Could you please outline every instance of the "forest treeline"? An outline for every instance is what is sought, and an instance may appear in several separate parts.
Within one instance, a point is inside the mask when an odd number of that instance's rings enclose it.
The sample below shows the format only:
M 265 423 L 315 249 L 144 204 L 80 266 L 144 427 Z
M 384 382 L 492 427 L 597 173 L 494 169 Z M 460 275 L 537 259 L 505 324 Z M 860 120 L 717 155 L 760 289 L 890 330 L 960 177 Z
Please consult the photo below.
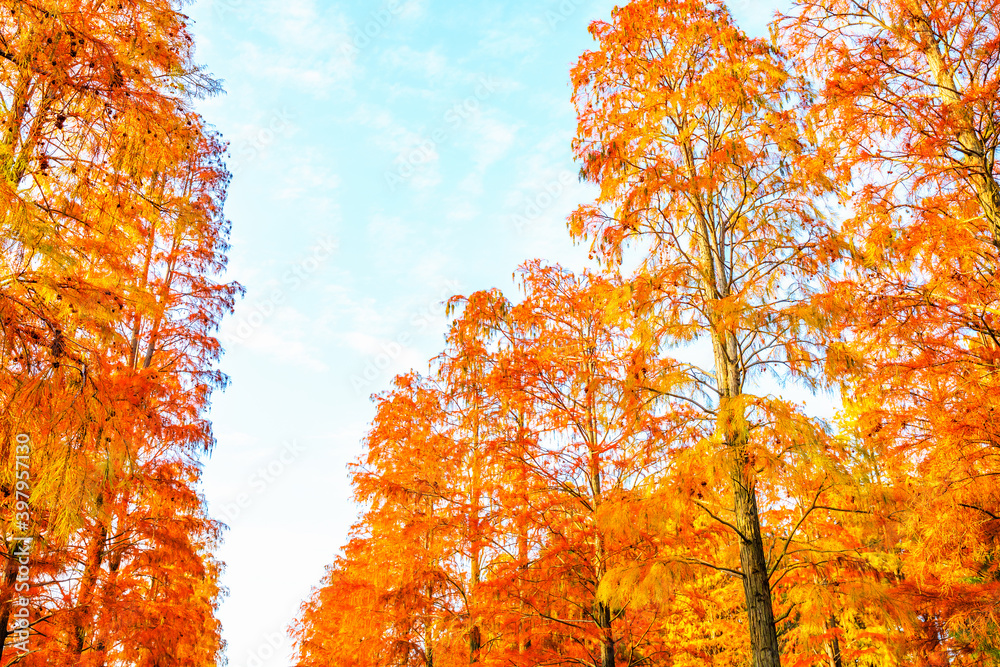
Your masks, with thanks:
M 514 302 L 495 290 L 455 298 L 445 347 L 426 375 L 406 374 L 376 398 L 377 410 L 351 478 L 363 514 L 293 628 L 300 667 L 504 665 L 836 667 L 1000 665 L 1000 281 L 1000 188 L 996 161 L 1000 130 L 1000 4 L 995 0 L 804 0 L 772 23 L 772 40 L 748 38 L 722 4 L 690 0 L 634 0 L 590 27 L 596 44 L 571 70 L 579 126 L 573 146 L 584 178 L 600 192 L 567 220 L 572 237 L 589 245 L 601 268 L 578 274 L 534 260 L 520 269 L 521 299 Z M 762 389 L 776 379 L 790 396 L 826 391 L 839 398 L 833 422 Z
M 0 563 L 0 665 L 106 667 L 220 664 L 222 643 L 217 618 L 220 564 L 211 556 L 221 526 L 209 517 L 197 488 L 201 457 L 214 443 L 205 411 L 211 391 L 226 381 L 214 368 L 220 349 L 213 332 L 241 288 L 218 280 L 226 260 L 228 225 L 221 213 L 229 178 L 224 162 L 225 146 L 192 107 L 195 98 L 216 92 L 219 85 L 194 65 L 188 21 L 173 0 L 1 0 L 0 5 L 0 442 L 0 526 L 4 559 Z

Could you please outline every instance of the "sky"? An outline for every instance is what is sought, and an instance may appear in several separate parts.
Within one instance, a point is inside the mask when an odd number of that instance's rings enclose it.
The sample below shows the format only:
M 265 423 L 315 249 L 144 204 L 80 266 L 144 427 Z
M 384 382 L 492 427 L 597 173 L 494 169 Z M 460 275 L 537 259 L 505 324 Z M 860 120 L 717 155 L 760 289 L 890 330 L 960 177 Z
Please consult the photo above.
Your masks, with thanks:
M 570 146 L 576 126 L 568 72 L 579 55 L 594 46 L 586 27 L 610 15 L 610 0 L 198 0 L 184 9 L 192 19 L 198 62 L 223 82 L 226 94 L 197 102 L 200 111 L 230 143 L 231 185 L 225 213 L 232 222 L 229 280 L 241 282 L 247 293 L 219 332 L 226 352 L 220 368 L 231 377 L 231 387 L 215 396 L 211 413 L 217 443 L 204 468 L 203 488 L 211 514 L 229 526 L 217 557 L 227 564 L 222 583 L 230 591 L 220 610 L 230 667 L 287 667 L 293 663 L 287 629 L 345 540 L 359 509 L 351 501 L 347 465 L 361 454 L 363 436 L 375 410 L 369 395 L 386 390 L 395 374 L 427 370 L 428 360 L 441 351 L 447 322 L 443 303 L 449 296 L 497 287 L 516 298 L 515 270 L 525 260 L 538 257 L 576 270 L 588 265 L 586 247 L 572 245 L 565 227 L 566 214 L 595 196 L 591 186 L 579 182 Z M 746 32 L 762 36 L 775 9 L 788 9 L 788 0 L 741 0 L 729 6 Z

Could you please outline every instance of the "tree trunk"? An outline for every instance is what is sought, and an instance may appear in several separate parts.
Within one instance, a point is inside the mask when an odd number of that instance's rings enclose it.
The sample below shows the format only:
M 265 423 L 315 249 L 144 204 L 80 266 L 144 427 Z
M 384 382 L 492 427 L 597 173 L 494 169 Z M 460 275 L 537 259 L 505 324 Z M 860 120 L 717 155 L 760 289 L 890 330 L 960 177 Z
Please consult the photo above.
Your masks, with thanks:
M 473 664 L 479 661 L 479 652 L 481 648 L 481 630 L 478 625 L 478 590 L 481 580 L 481 553 L 482 549 L 481 530 L 481 469 L 478 414 L 478 403 L 473 407 L 477 414 L 474 419 L 472 450 L 471 510 L 469 520 L 471 551 L 471 578 L 469 596 L 469 614 L 470 618 L 469 645 L 469 663 Z
M 773 612 L 767 560 L 763 545 L 753 472 L 753 464 L 748 455 L 748 426 L 743 405 L 739 399 L 741 388 L 736 365 L 728 362 L 725 374 L 727 383 L 719 383 L 725 388 L 719 409 L 719 427 L 731 458 L 731 478 L 734 496 L 735 525 L 738 531 L 739 551 L 747 611 L 753 667 L 780 667 L 780 652 Z M 730 358 L 733 345 L 728 345 L 724 356 Z
M 612 615 L 610 606 L 599 600 L 595 600 L 595 623 L 599 629 L 601 648 L 601 667 L 615 667 L 615 643 L 612 625 Z M 605 548 L 603 537 L 598 530 L 596 537 L 595 592 L 600 585 L 601 581 L 606 573 Z
M 829 659 L 829 667 L 843 667 L 841 652 L 839 644 L 839 639 L 834 635 L 826 644 L 825 648 Z M 828 632 L 838 627 L 838 625 L 835 617 L 831 615 L 826 623 L 826 628 Z
M 729 268 L 726 263 L 727 250 L 718 244 L 724 236 L 712 233 L 712 220 L 703 213 L 704 206 L 696 208 L 697 231 L 695 236 L 700 260 L 702 291 L 708 305 L 708 317 L 713 330 L 712 340 L 717 389 L 720 395 L 717 417 L 717 433 L 729 452 L 734 500 L 735 524 L 738 531 L 739 551 L 747 612 L 753 667 L 780 667 L 780 654 L 772 606 L 767 561 L 762 542 L 752 463 L 748 458 L 749 428 L 742 399 L 744 379 L 740 347 L 735 333 L 714 314 L 714 302 L 730 296 Z M 693 145 L 687 144 L 685 158 L 690 174 L 696 174 Z
M 597 607 L 596 621 L 598 626 L 601 630 L 601 667 L 615 667 L 615 643 L 612 628 L 610 606 L 604 603 L 598 602 Z
M 587 390 L 587 432 L 589 437 L 590 455 L 590 480 L 593 510 L 596 515 L 603 503 L 603 487 L 601 469 L 601 457 L 597 446 L 598 440 L 597 417 L 592 390 Z M 615 644 L 612 626 L 611 606 L 595 598 L 595 622 L 600 631 L 601 653 L 601 667 L 615 667 Z M 604 536 L 600 528 L 595 526 L 595 560 L 594 564 L 595 576 L 594 588 L 595 594 L 607 572 L 607 557 Z M 588 365 L 588 386 L 596 374 L 594 362 L 590 361 Z M 596 353 L 593 348 L 587 351 L 592 355 Z
M 527 629 L 529 634 L 529 639 L 524 639 L 525 631 L 524 624 L 528 616 L 528 608 L 525 600 L 527 592 L 527 572 L 529 551 L 528 530 L 526 515 L 530 504 L 526 466 L 525 461 L 527 457 L 524 444 L 526 439 L 523 412 L 519 412 L 517 419 L 518 427 L 517 441 L 520 449 L 518 453 L 518 489 L 521 500 L 521 508 L 517 519 L 518 543 L 518 593 L 519 615 L 517 622 L 517 645 L 518 653 L 523 654 L 530 645 L 530 625 Z
M 6 566 L 5 564 L 2 586 L 0 596 L 0 661 L 3 656 L 7 638 L 11 634 L 8 629 L 13 605 L 17 572 L 17 559 L 14 553 L 15 545 L 20 543 L 10 540 L 7 544 Z
M 983 212 L 983 216 L 990 230 L 992 243 L 1000 249 L 1000 186 L 993 175 L 991 158 L 974 125 L 972 115 L 964 103 L 961 92 L 956 83 L 953 70 L 947 64 L 941 50 L 941 39 L 935 32 L 930 19 L 917 2 L 910 2 L 910 10 L 915 21 L 917 37 L 915 43 L 926 59 L 935 83 L 939 100 L 953 109 L 957 121 L 956 138 L 965 156 L 964 162 L 968 171 L 966 179 L 971 186 L 975 197 Z
M 82 655 L 86 647 L 86 640 L 89 628 L 93 623 L 94 616 L 93 609 L 93 598 L 97 587 L 100 571 L 104 562 L 105 550 L 107 542 L 107 527 L 102 523 L 99 527 L 89 547 L 78 594 L 76 608 L 73 615 L 73 651 L 78 656 Z M 103 496 L 99 496 L 97 506 L 99 511 L 102 505 Z
M 523 654 L 531 645 L 530 634 L 531 627 L 528 618 L 528 607 L 525 599 L 527 592 L 527 569 L 528 543 L 526 526 L 521 525 L 518 540 L 518 557 L 519 561 L 518 570 L 518 591 L 519 617 L 517 623 L 517 644 L 518 652 Z
M 117 580 L 123 554 L 120 547 L 108 551 L 107 557 L 108 567 L 108 578 L 102 589 L 102 606 L 109 609 L 113 602 L 117 600 Z M 97 653 L 97 667 L 106 667 L 107 661 L 107 648 L 112 642 L 115 628 L 109 624 L 102 624 L 104 628 L 98 628 L 95 649 Z
M 425 629 L 424 638 L 425 643 L 424 650 L 424 657 L 425 667 L 434 667 L 434 656 L 432 636 L 429 624 Z
M 780 667 L 780 656 L 772 605 L 767 563 L 761 536 L 758 508 L 752 481 L 745 472 L 745 451 L 743 456 L 734 456 L 733 482 L 735 498 L 736 526 L 740 533 L 740 558 L 747 609 L 753 667 Z

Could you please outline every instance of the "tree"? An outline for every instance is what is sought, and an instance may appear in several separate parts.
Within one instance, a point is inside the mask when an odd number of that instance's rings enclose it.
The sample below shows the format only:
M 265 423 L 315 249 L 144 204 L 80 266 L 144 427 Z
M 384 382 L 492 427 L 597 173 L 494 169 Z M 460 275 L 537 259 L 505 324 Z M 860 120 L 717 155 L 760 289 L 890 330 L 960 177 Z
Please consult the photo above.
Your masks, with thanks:
M 371 506 L 364 518 L 364 529 L 355 533 L 371 537 L 372 566 L 384 569 L 387 564 L 397 573 L 390 579 L 379 573 L 381 612 L 388 615 L 397 631 L 396 643 L 428 665 L 468 664 L 473 657 L 470 636 L 473 624 L 470 614 L 472 540 L 475 530 L 467 468 L 472 440 L 464 437 L 452 411 L 454 399 L 433 380 L 410 376 L 397 377 L 395 390 L 382 397 L 379 410 L 366 442 L 367 454 L 363 464 L 355 467 L 354 480 L 357 500 Z
M 583 176 L 602 188 L 595 205 L 581 207 L 570 220 L 573 237 L 591 239 L 593 252 L 613 265 L 621 261 L 625 245 L 637 245 L 643 254 L 636 280 L 659 319 L 656 332 L 665 342 L 679 344 L 703 340 L 710 345 L 713 363 L 709 370 L 677 362 L 668 382 L 651 388 L 665 396 L 703 393 L 702 414 L 715 422 L 710 440 L 727 459 L 728 481 L 734 504 L 728 524 L 737 541 L 754 667 L 779 665 L 779 650 L 768 559 L 761 527 L 762 485 L 773 484 L 770 499 L 801 498 L 806 516 L 822 503 L 809 503 L 800 493 L 810 487 L 818 498 L 831 483 L 794 475 L 808 470 L 807 460 L 830 446 L 822 428 L 776 401 L 748 394 L 751 379 L 764 370 L 806 372 L 819 357 L 816 331 L 821 322 L 813 302 L 817 281 L 831 257 L 830 229 L 819 205 L 832 187 L 822 168 L 822 156 L 810 143 L 811 129 L 799 120 L 784 57 L 766 42 L 745 37 L 724 8 L 695 1 L 637 0 L 613 11 L 611 23 L 595 22 L 590 29 L 600 47 L 583 55 L 572 72 L 579 125 L 575 145 Z M 795 434 L 788 446 L 777 445 Z
M 533 262 L 523 269 L 525 300 L 515 306 L 496 292 L 481 292 L 452 302 L 461 312 L 450 329 L 446 351 L 435 360 L 436 379 L 397 378 L 395 389 L 381 398 L 367 441 L 364 463 L 354 474 L 355 496 L 367 507 L 354 540 L 296 627 L 302 665 L 320 665 L 348 659 L 341 651 L 355 641 L 323 641 L 324 628 L 344 622 L 344 607 L 329 601 L 339 595 L 329 587 L 342 586 L 351 605 L 360 604 L 346 591 L 362 591 L 372 617 L 387 619 L 377 632 L 366 622 L 340 636 L 381 636 L 370 660 L 405 659 L 403 654 L 421 656 L 425 663 L 473 662 L 528 665 L 568 659 L 594 665 L 639 664 L 655 655 L 657 642 L 646 635 L 656 619 L 645 610 L 601 597 L 598 590 L 607 573 L 632 555 L 631 546 L 614 539 L 614 524 L 602 525 L 622 500 L 645 483 L 654 442 L 644 405 L 628 387 L 633 348 L 629 335 L 627 313 L 620 308 L 626 289 L 594 275 L 578 276 Z M 411 647 L 400 653 L 392 646 Z
M 557 632 L 576 642 L 556 646 L 562 655 L 604 667 L 613 667 L 624 655 L 627 665 L 651 646 L 642 641 L 642 621 L 626 602 L 613 603 L 598 592 L 609 571 L 630 555 L 630 545 L 614 540 L 614 530 L 600 520 L 615 513 L 610 509 L 638 491 L 657 471 L 658 462 L 652 451 L 659 444 L 648 407 L 630 388 L 630 374 L 636 350 L 630 335 L 626 288 L 600 275 L 579 275 L 531 261 L 521 270 L 525 300 L 502 311 L 507 322 L 494 320 L 493 328 L 512 333 L 498 351 L 498 386 L 507 390 L 500 400 L 523 413 L 530 404 L 530 442 L 523 435 L 507 447 L 504 456 L 520 467 L 518 483 L 533 482 L 523 490 L 515 488 L 511 503 L 527 494 L 527 520 L 540 537 L 526 573 L 534 589 L 523 600 L 542 623 L 535 624 L 535 632 Z M 593 656 L 579 650 L 578 646 L 596 645 Z M 478 312 L 466 310 L 462 316 L 475 319 Z
M 990 1 L 943 2 L 916 0 L 853 2 L 801 1 L 796 13 L 783 21 L 782 41 L 822 86 L 812 111 L 825 143 L 837 157 L 848 215 L 843 224 L 843 236 L 852 258 L 847 274 L 829 290 L 839 302 L 845 341 L 836 367 L 848 402 L 848 422 L 878 465 L 878 481 L 887 500 L 881 512 L 900 526 L 894 548 L 901 559 L 897 594 L 910 602 L 922 626 L 909 636 L 912 650 L 931 663 L 974 664 L 997 651 L 997 624 L 1000 497 L 993 480 L 998 473 L 998 325 L 1000 297 L 996 275 L 1000 257 L 1000 180 L 996 163 L 1000 112 L 997 102 L 1000 4 Z
M 226 381 L 213 367 L 221 351 L 212 331 L 230 309 L 240 286 L 218 281 L 225 264 L 228 223 L 221 214 L 229 177 L 222 160 L 225 146 L 191 109 L 192 98 L 219 88 L 195 66 L 186 17 L 167 1 L 137 3 L 53 2 L 0 2 L 0 324 L 0 460 L 0 508 L 7 561 L 0 590 L 1 661 L 47 664 L 46 660 L 93 664 L 147 664 L 168 647 L 185 664 L 212 664 L 222 647 L 213 613 L 219 597 L 218 564 L 209 556 L 219 528 L 204 515 L 203 500 L 193 491 L 200 472 L 198 458 L 212 446 L 211 428 L 204 415 L 211 393 Z M 25 532 L 33 538 L 31 556 L 32 652 L 24 656 L 11 649 L 10 616 L 15 588 L 13 544 Z M 15 512 L 15 445 L 30 440 L 32 491 L 27 512 Z M 170 622 L 169 632 L 151 632 L 153 620 Z M 137 620 L 130 632 L 121 633 L 123 619 Z M 166 566 L 165 556 L 173 550 L 179 562 Z M 18 514 L 31 518 L 22 528 L 13 521 Z

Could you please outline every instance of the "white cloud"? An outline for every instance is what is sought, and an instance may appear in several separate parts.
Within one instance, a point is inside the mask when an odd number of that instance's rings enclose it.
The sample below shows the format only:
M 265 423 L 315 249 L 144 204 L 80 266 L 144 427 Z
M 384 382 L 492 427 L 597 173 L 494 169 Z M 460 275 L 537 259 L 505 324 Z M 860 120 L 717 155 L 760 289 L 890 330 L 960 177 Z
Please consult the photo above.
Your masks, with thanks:
M 268 38 L 242 42 L 235 46 L 240 66 L 253 77 L 269 81 L 270 85 L 259 89 L 274 91 L 274 86 L 289 87 L 321 98 L 335 89 L 344 94 L 357 71 L 355 47 L 350 33 L 350 23 L 343 14 L 329 7 L 321 11 L 314 0 L 267 0 L 260 7 L 253 10 L 253 24 L 257 30 Z
M 518 55 L 530 54 L 538 48 L 538 40 L 521 32 L 506 30 L 495 29 L 487 31 L 484 37 L 479 43 L 479 50 L 486 56 L 498 58 L 503 58 Z
M 408 0 L 401 5 L 401 9 L 399 13 L 400 17 L 409 21 L 415 21 L 421 19 L 425 16 L 428 4 L 428 0 Z
M 478 170 L 483 171 L 506 155 L 514 142 L 518 129 L 516 125 L 505 123 L 482 113 L 472 129 L 475 135 L 473 160 Z
M 328 366 L 322 361 L 321 355 L 312 342 L 314 338 L 306 336 L 312 329 L 312 323 L 308 317 L 293 307 L 285 305 L 278 305 L 262 311 L 254 303 L 244 306 L 238 306 L 234 317 L 225 319 L 219 334 L 227 348 L 241 348 L 252 351 L 258 355 L 315 372 L 328 370 Z
M 398 47 L 387 49 L 383 52 L 380 65 L 384 67 L 393 68 L 398 71 L 411 72 L 432 79 L 441 79 L 450 75 L 452 76 L 457 72 L 450 65 L 448 60 L 437 47 L 424 51 L 414 49 L 406 44 Z
M 377 244 L 382 248 L 402 245 L 403 246 L 410 246 L 410 231 L 400 218 L 377 213 L 372 216 L 367 228 L 367 232 L 370 240 Z
M 276 40 L 282 49 L 296 53 L 320 53 L 328 51 L 331 44 L 331 38 L 340 35 L 347 35 L 349 23 L 346 17 L 329 6 L 320 11 L 315 0 L 267 0 L 257 15 L 257 26 L 264 32 Z
M 363 118 L 364 122 L 378 130 L 372 141 L 376 147 L 380 148 L 393 156 L 383 175 L 383 182 L 388 185 L 393 192 L 406 185 L 418 190 L 426 190 L 432 188 L 441 182 L 439 145 L 433 139 L 410 129 L 402 123 L 396 121 L 391 113 L 384 109 L 373 109 L 367 107 L 357 114 Z M 371 111 L 370 116 L 364 111 Z
M 279 199 L 299 199 L 306 197 L 329 199 L 331 194 L 340 187 L 341 178 L 333 169 L 322 162 L 322 157 L 311 152 L 304 154 L 300 154 L 283 179 L 282 187 L 278 188 L 275 194 Z

